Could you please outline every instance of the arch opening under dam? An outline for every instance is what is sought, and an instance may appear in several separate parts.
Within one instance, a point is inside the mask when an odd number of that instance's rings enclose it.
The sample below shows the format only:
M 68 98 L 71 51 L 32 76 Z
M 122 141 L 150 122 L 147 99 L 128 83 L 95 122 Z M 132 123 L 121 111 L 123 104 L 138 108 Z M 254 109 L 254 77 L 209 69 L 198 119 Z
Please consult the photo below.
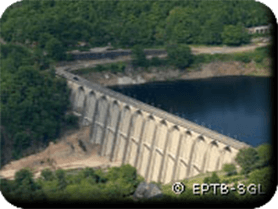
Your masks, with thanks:
M 140 175 L 144 177 L 147 182 L 156 181 L 154 182 L 168 183 L 197 175 L 202 173 L 220 170 L 224 164 L 233 162 L 236 155 L 241 148 L 249 147 L 249 145 L 226 136 L 164 111 L 98 85 L 65 71 L 60 70 L 56 71 L 57 75 L 65 78 L 71 90 L 71 99 L 74 113 L 79 116 L 82 126 L 90 126 L 90 141 L 91 143 L 100 145 L 99 155 L 107 157 L 112 162 L 118 162 L 121 164 L 129 164 L 135 167 Z

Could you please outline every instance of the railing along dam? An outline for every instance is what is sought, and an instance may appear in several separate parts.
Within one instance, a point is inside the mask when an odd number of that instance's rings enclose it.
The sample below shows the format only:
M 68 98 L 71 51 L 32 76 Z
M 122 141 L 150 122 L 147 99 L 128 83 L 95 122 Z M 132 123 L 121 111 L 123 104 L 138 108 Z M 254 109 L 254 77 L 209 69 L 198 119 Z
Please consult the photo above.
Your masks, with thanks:
M 201 173 L 220 170 L 225 163 L 232 163 L 239 149 L 250 146 L 248 145 L 181 118 L 164 111 L 98 85 L 65 71 L 57 70 L 57 75 L 64 77 L 72 91 L 71 98 L 74 113 L 81 117 L 83 126 L 90 126 L 91 133 L 90 138 L 91 143 L 100 145 L 100 155 L 109 158 L 111 162 L 119 161 L 123 164 L 129 164 L 137 168 L 138 173 L 144 177 L 148 182 L 152 181 L 166 183 L 194 176 Z

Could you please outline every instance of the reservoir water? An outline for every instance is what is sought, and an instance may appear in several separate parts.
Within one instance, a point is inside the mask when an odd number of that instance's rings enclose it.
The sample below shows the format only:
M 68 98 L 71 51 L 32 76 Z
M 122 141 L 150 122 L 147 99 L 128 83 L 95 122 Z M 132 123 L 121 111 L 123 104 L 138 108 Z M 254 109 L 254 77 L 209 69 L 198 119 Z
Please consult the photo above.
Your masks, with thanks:
M 223 134 L 247 143 L 253 146 L 257 146 L 264 143 L 271 143 L 272 125 L 272 111 L 271 106 L 273 99 L 271 84 L 271 78 L 263 77 L 230 76 L 228 77 L 220 77 L 205 79 L 176 81 L 170 82 L 156 82 L 137 85 L 115 86 L 110 88 L 126 95 L 159 108 L 177 115 L 198 124 L 209 128 Z

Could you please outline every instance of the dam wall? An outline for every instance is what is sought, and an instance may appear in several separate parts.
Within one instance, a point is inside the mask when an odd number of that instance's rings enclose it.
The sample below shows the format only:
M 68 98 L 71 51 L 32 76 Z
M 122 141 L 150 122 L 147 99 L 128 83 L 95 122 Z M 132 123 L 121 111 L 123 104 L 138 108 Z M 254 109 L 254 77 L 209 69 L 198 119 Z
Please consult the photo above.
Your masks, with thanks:
M 67 79 L 68 86 L 71 88 L 71 100 L 73 112 L 80 117 L 82 125 L 90 127 L 90 139 L 91 143 L 100 145 L 99 155 L 108 157 L 111 162 L 119 162 L 119 164 L 129 164 L 136 167 L 138 173 L 145 178 L 147 182 L 156 181 L 154 182 L 168 183 L 197 175 L 202 173 L 220 170 L 225 163 L 232 163 L 239 149 L 250 146 L 244 143 L 223 135 L 154 107 L 88 81 L 80 77 L 65 71 L 56 71 L 57 75 L 61 76 Z

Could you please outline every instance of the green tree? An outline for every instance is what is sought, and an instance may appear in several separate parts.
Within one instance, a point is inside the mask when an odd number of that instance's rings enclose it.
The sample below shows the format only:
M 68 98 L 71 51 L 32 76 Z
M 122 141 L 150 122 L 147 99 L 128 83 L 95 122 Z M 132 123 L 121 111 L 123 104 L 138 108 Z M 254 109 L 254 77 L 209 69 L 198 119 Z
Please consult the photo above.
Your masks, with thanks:
M 47 168 L 47 169 L 42 170 L 41 175 L 44 179 L 46 181 L 50 181 L 54 180 L 54 176 L 52 171 L 51 170 Z
M 40 72 L 34 58 L 29 50 L 24 47 L 11 45 L 2 47 L 5 49 L 1 52 L 1 57 L 3 60 L 1 71 L 0 83 L 1 87 L 1 124 L 5 129 L 6 135 L 10 137 L 5 139 L 13 141 L 14 150 L 13 151 L 15 159 L 21 157 L 21 152 L 36 142 L 48 143 L 46 142 L 57 137 L 59 133 L 65 114 L 69 105 L 69 90 L 65 81 L 48 72 Z
M 189 7 L 186 8 L 182 7 L 176 7 L 170 11 L 170 13 L 166 20 L 165 32 L 167 41 L 174 41 L 178 43 L 188 44 L 192 43 L 197 42 L 199 34 L 200 29 L 200 25 L 196 17 L 195 10 Z
M 215 183 L 219 183 L 220 181 L 220 180 L 217 174 L 215 173 L 217 172 L 213 172 L 211 177 L 207 177 L 203 179 L 205 180 L 203 182 L 208 184 Z
M 10 193 L 11 197 L 14 201 L 19 201 L 30 202 L 36 200 L 43 200 L 45 199 L 45 195 L 43 191 L 39 185 L 34 181 L 32 172 L 28 169 L 25 168 L 18 171 L 15 175 L 15 189 Z
M 49 40 L 48 40 L 45 45 L 46 53 L 47 51 L 48 56 L 56 60 L 63 60 L 65 57 L 65 49 L 62 44 L 58 39 L 54 38 L 53 38 Z
M 133 47 L 132 50 L 132 64 L 136 67 L 147 67 L 148 65 L 148 59 L 147 61 L 146 56 L 144 52 L 143 47 L 136 45 L 138 46 Z
M 250 36 L 246 30 L 242 25 L 238 24 L 239 25 L 225 25 L 224 28 L 222 35 L 223 43 L 229 45 L 234 46 L 238 46 L 244 44 L 246 44 L 250 42 Z
M 132 167 L 132 166 L 128 164 L 120 167 L 116 167 L 110 168 L 107 174 L 108 183 L 116 190 L 118 190 L 120 195 L 127 195 L 132 194 L 135 190 L 137 185 L 140 183 L 137 177 L 137 173 L 136 168 Z
M 246 174 L 250 173 L 252 170 L 256 169 L 258 165 L 259 157 L 258 153 L 254 148 L 250 147 L 249 148 L 245 148 L 240 150 L 239 151 L 237 154 L 235 159 L 236 161 L 241 167 L 242 168 L 241 173 Z
M 248 181 L 249 184 L 251 184 L 251 183 L 256 185 L 261 184 L 263 192 L 265 192 L 269 194 L 270 190 L 275 188 L 276 182 L 275 184 L 274 177 L 274 171 L 272 167 L 269 166 L 258 170 L 254 170 L 254 171 L 250 173 Z
M 227 176 L 229 176 L 237 174 L 237 172 L 236 168 L 234 164 L 224 164 L 223 169 L 226 173 Z
M 190 66 L 191 65 L 193 61 L 193 56 L 190 47 L 186 45 L 171 45 L 166 48 L 168 56 L 169 63 L 170 63 L 177 67 L 181 69 L 183 69 Z
M 267 144 L 263 144 L 263 145 L 258 146 L 256 150 L 257 150 L 259 158 L 258 165 L 259 168 L 265 167 L 271 164 L 273 159 L 273 155 L 272 151 L 273 152 L 271 148 L 271 145 Z
M 64 190 L 67 186 L 67 182 L 65 176 L 65 171 L 61 169 L 57 169 L 59 170 L 56 170 L 55 175 L 56 173 L 56 177 L 58 180 L 58 190 Z
M 217 45 L 222 43 L 222 39 L 221 35 L 223 30 L 223 23 L 222 16 L 219 15 L 219 13 L 213 13 L 212 15 L 211 13 L 211 18 L 207 19 L 203 26 L 201 30 L 200 38 L 199 42 L 202 43 L 209 45 Z

